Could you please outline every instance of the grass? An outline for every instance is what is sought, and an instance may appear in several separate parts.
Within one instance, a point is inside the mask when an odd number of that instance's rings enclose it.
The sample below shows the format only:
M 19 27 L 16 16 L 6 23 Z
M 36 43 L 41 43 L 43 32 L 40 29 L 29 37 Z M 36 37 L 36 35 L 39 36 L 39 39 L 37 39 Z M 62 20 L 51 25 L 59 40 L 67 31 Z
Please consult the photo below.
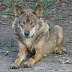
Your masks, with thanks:
M 4 51 L 5 49 L 5 55 L 9 55 L 8 54 L 13 52 L 13 50 L 8 48 L 9 47 L 5 46 L 4 42 L 0 42 L 0 44 L 3 48 Z

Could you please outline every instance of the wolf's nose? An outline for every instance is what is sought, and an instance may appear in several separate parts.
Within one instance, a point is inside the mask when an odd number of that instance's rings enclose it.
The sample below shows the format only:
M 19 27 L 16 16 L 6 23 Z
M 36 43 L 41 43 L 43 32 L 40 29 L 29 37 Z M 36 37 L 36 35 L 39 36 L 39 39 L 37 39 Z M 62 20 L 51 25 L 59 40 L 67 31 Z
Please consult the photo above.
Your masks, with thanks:
M 28 31 L 26 31 L 24 32 L 25 36 L 29 36 L 30 32 Z

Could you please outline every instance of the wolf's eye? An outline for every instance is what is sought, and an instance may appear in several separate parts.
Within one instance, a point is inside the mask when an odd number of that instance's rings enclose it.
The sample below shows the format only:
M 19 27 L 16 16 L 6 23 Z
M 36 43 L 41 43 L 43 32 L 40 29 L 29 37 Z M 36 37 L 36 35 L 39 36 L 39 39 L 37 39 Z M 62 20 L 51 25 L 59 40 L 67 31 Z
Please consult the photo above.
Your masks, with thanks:
M 20 22 L 23 24 L 27 23 L 23 20 L 23 21 Z
M 33 23 L 34 22 L 29 23 L 32 25 Z
M 35 22 L 31 22 L 31 26 L 34 27 L 35 26 Z
M 20 24 L 22 28 L 23 26 L 25 25 L 21 23 Z
M 19 23 L 21 24 L 19 25 L 24 26 L 25 22 L 26 21 L 23 21 Z
M 24 21 L 21 23 L 25 24 L 27 22 Z

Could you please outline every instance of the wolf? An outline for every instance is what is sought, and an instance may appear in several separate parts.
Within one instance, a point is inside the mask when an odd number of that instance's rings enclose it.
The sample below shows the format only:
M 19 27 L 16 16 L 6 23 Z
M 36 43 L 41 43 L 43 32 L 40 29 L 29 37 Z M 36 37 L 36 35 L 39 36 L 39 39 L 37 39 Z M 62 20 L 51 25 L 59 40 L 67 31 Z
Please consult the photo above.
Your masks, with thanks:
M 27 54 L 29 53 L 33 55 L 28 61 L 24 63 L 24 67 L 32 67 L 36 62 L 40 61 L 43 57 L 43 56 L 47 56 L 49 54 L 53 52 L 57 53 L 61 53 L 67 50 L 62 46 L 62 43 L 64 39 L 64 35 L 62 27 L 58 26 L 60 25 L 56 25 L 52 27 L 50 27 L 47 23 L 46 24 L 42 18 L 44 10 L 44 6 L 42 5 L 37 6 L 35 10 L 33 11 L 27 11 L 27 12 L 22 9 L 17 3 L 13 8 L 15 15 L 15 19 L 12 25 L 12 27 L 14 31 L 14 32 L 18 38 L 18 43 L 19 51 L 17 59 L 16 58 L 15 62 L 12 63 L 11 66 L 12 69 L 16 69 L 20 67 L 21 62 L 26 59 Z

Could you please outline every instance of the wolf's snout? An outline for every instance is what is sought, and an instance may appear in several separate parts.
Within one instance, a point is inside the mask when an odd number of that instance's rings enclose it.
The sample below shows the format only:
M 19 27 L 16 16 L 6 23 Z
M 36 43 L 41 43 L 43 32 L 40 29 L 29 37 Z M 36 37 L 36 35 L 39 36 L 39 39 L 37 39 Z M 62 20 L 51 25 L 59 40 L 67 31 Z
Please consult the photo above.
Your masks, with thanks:
M 29 36 L 30 32 L 28 31 L 26 31 L 24 32 L 25 36 Z

